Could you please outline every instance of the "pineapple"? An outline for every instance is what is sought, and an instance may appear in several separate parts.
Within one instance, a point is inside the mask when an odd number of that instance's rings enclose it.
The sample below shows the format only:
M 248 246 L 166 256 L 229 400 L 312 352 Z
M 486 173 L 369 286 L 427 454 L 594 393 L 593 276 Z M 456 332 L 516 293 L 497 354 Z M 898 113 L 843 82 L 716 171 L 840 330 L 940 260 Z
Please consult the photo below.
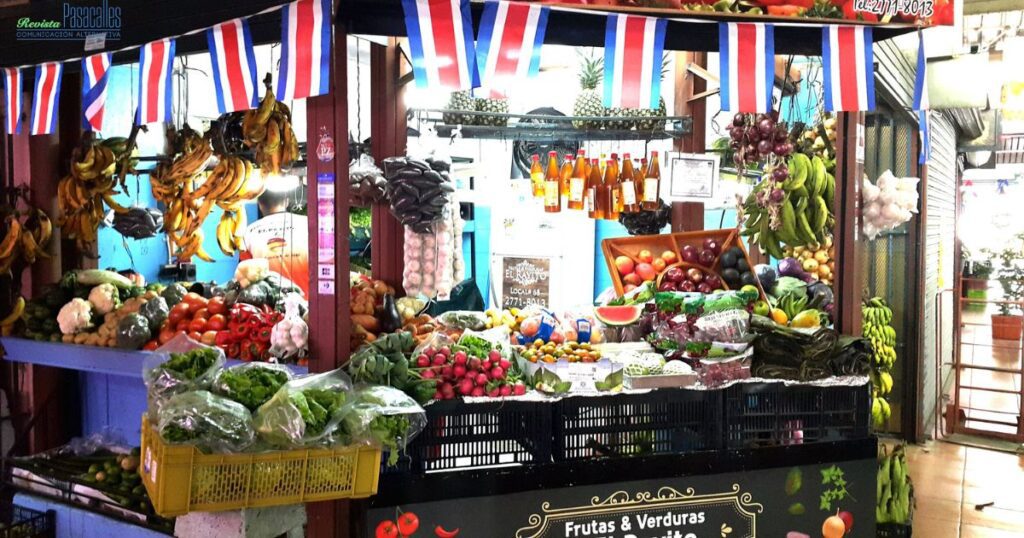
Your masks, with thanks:
M 498 113 L 505 114 L 509 113 L 509 104 L 507 100 L 503 99 L 481 98 L 475 98 L 475 110 L 479 112 L 490 113 Z M 507 125 L 507 117 L 489 116 L 475 116 L 476 123 L 480 125 L 487 125 L 491 126 L 502 127 Z
M 595 56 L 581 54 L 580 70 L 578 77 L 580 85 L 580 91 L 574 101 L 573 116 L 590 116 L 594 117 L 607 115 L 603 103 L 603 99 L 597 89 L 598 84 L 603 76 L 603 58 L 599 55 Z M 580 129 L 596 129 L 602 127 L 602 121 L 573 121 L 573 127 Z
M 634 116 L 641 118 L 664 118 L 667 114 L 667 110 L 665 102 L 663 98 L 659 97 L 659 105 L 657 109 L 631 109 Z M 639 119 L 634 123 L 637 129 L 643 131 L 654 131 L 659 128 L 663 129 L 665 120 L 661 119 L 657 120 L 653 119 Z
M 631 129 L 633 122 L 625 118 L 631 118 L 637 115 L 640 109 L 620 108 L 605 108 L 605 115 L 614 118 L 618 118 L 604 123 L 606 128 L 612 130 L 627 130 Z
M 472 96 L 469 91 L 457 91 L 451 93 L 448 103 L 446 107 L 448 110 L 459 111 L 472 111 L 476 110 L 476 105 Z M 467 124 L 473 123 L 474 116 L 454 113 L 443 113 L 442 118 L 443 122 L 450 125 Z

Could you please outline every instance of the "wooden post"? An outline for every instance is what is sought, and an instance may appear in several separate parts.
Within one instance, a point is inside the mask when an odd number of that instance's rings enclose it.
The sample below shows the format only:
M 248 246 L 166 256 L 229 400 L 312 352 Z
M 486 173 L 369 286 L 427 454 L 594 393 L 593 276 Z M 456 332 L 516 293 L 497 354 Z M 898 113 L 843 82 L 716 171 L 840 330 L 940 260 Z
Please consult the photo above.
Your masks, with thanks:
M 690 136 L 682 138 L 676 141 L 675 146 L 678 151 L 693 153 L 703 153 L 706 147 L 706 99 L 702 98 L 692 101 L 688 101 L 693 96 L 705 91 L 707 84 L 705 80 L 692 74 L 687 71 L 687 66 L 691 63 L 703 68 L 707 68 L 707 52 L 682 52 L 676 54 L 675 79 L 677 91 L 674 105 L 675 115 L 684 116 L 689 115 L 692 119 L 692 131 Z
M 696 231 L 704 229 L 704 204 L 701 202 L 673 202 L 671 205 L 672 211 L 671 216 L 672 232 Z
M 311 372 L 323 372 L 338 368 L 347 361 L 351 328 L 347 314 L 350 310 L 349 297 L 349 219 L 347 65 L 347 33 L 344 25 L 335 25 L 332 65 L 333 85 L 329 94 L 307 99 L 307 184 L 310 283 L 309 306 Z M 307 535 L 329 537 L 350 536 L 349 501 L 311 503 L 307 505 Z M 319 258 L 319 236 L 321 229 L 334 237 L 333 261 Z M 334 139 L 335 153 L 332 159 L 321 158 L 317 151 L 322 134 Z M 333 222 L 321 222 L 321 212 L 328 220 L 333 212 Z
M 407 136 L 406 110 L 403 99 L 403 92 L 399 82 L 402 72 L 402 58 L 397 38 L 388 38 L 388 45 L 371 44 L 370 66 L 371 76 L 371 136 L 373 157 L 379 166 L 383 167 L 382 162 L 385 158 L 405 155 Z M 402 280 L 404 252 L 404 232 L 402 224 L 391 214 L 387 203 L 379 203 L 372 206 L 371 267 L 373 276 L 400 289 Z
M 860 235 L 859 218 L 860 181 L 864 168 L 864 113 L 842 113 L 838 115 L 838 138 L 836 146 L 836 186 L 834 203 L 837 224 L 834 237 L 836 268 L 834 279 L 836 328 L 843 334 L 860 334 L 862 322 L 860 308 L 862 286 L 856 244 Z

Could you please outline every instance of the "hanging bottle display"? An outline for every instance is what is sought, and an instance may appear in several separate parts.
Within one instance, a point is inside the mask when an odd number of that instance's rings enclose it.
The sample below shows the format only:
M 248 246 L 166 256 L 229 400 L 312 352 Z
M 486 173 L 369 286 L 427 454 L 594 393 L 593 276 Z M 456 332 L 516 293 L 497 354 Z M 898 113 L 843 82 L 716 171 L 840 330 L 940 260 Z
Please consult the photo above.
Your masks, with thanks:
M 544 188 L 543 192 L 544 198 L 544 208 L 545 212 L 560 212 L 561 208 L 561 191 L 560 170 L 558 164 L 558 157 L 556 151 L 549 152 L 547 170 L 544 179 Z
M 659 207 L 659 198 L 661 174 L 657 151 L 652 151 L 650 165 L 647 171 L 643 189 L 643 198 L 641 206 L 642 210 L 657 210 Z

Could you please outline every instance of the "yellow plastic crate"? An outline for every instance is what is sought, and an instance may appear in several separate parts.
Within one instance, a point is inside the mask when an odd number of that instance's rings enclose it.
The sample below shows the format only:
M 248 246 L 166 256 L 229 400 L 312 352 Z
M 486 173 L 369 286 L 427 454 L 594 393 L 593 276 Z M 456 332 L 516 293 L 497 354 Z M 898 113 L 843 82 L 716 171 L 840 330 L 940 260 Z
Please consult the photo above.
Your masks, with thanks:
M 182 515 L 192 511 L 219 511 L 350 498 L 365 498 L 377 493 L 381 461 L 381 449 L 364 446 L 327 449 L 302 449 L 246 454 L 204 454 L 191 445 L 166 445 L 144 415 L 142 424 L 141 461 L 142 479 L 157 513 L 166 517 Z

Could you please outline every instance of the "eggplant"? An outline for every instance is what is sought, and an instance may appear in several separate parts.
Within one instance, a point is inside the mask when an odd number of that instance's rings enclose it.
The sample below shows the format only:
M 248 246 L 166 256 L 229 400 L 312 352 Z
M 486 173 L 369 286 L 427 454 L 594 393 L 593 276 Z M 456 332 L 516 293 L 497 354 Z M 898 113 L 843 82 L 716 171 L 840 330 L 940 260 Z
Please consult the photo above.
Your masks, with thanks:
M 833 304 L 834 296 L 833 291 L 829 286 L 819 281 L 817 281 L 807 286 L 808 302 L 808 307 L 823 310 L 829 305 Z
M 755 273 L 761 285 L 762 289 L 768 290 L 772 289 L 779 275 L 775 268 L 767 264 L 759 264 L 754 267 Z

